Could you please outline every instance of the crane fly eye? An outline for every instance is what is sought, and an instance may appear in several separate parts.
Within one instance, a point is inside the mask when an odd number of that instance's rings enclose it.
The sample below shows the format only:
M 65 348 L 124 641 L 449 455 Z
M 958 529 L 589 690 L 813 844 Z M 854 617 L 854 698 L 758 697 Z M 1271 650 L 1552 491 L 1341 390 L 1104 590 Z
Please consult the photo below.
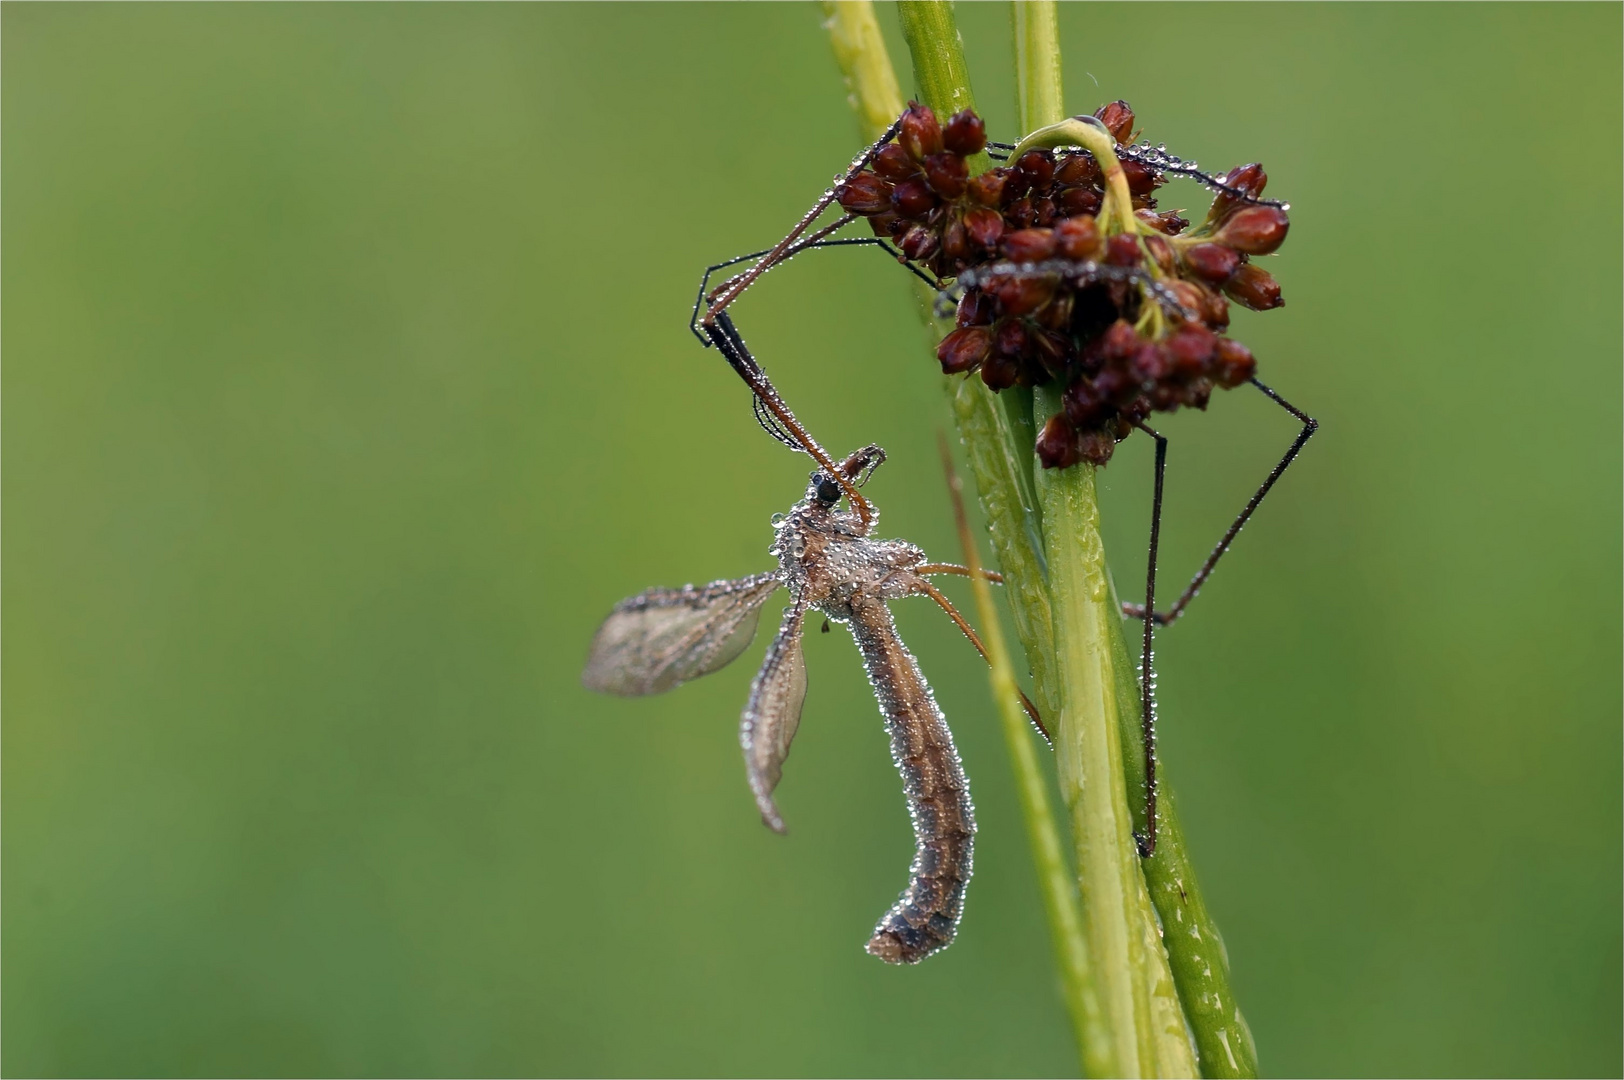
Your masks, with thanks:
M 817 489 L 817 496 L 820 502 L 830 506 L 835 504 L 841 496 L 841 488 L 832 480 L 826 478 L 819 481 Z

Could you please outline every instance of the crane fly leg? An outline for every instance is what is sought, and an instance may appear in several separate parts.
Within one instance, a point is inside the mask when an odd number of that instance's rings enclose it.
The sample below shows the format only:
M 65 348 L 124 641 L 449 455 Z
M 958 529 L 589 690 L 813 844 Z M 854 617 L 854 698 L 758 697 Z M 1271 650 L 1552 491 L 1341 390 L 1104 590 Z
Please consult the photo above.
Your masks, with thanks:
M 990 662 L 987 652 L 977 633 L 943 593 L 922 577 L 913 583 L 914 589 L 934 600 L 953 621 L 974 647 L 984 661 Z M 1052 745 L 1052 739 L 1036 707 L 1023 691 L 1018 690 L 1022 705 L 1034 727 Z

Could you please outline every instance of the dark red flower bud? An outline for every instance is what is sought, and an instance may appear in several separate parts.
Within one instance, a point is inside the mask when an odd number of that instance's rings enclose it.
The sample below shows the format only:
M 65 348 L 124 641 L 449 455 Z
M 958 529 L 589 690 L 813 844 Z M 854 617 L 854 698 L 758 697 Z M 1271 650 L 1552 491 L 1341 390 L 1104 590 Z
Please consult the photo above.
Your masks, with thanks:
M 1099 395 L 1090 380 L 1079 377 L 1065 389 L 1062 399 L 1065 414 L 1078 429 L 1086 429 L 1098 423 L 1112 412 L 1113 407 Z
M 1207 304 L 1202 287 L 1182 279 L 1176 278 L 1163 283 L 1174 295 L 1182 307 L 1194 318 L 1203 319 Z
M 1033 189 L 1030 179 L 1025 173 L 1018 170 L 1010 170 L 1007 174 L 1002 192 L 1002 205 L 1008 206 L 1025 197 Z
M 968 193 L 973 200 L 985 207 L 996 208 L 1001 205 L 1004 190 L 1010 170 L 1002 168 L 994 168 L 970 180 L 968 186 Z
M 841 206 L 850 213 L 865 214 L 881 213 L 891 209 L 892 185 L 874 173 L 860 172 L 838 188 L 836 194 Z
M 1005 315 L 1026 315 L 1040 308 L 1052 298 L 1057 284 L 1055 279 L 1023 274 L 1005 276 L 987 287 L 995 294 Z
M 996 250 L 998 243 L 1004 232 L 1004 222 L 1002 216 L 993 209 L 982 207 L 969 211 L 964 218 L 964 225 L 971 238 L 982 248 L 990 252 Z
M 1226 186 L 1252 198 L 1261 195 L 1267 183 L 1267 176 L 1260 164 L 1254 163 L 1234 168 L 1219 180 Z M 1239 206 L 1248 205 L 1246 200 L 1221 192 L 1215 199 L 1208 213 L 1209 221 L 1222 221 Z
M 1044 468 L 1067 468 L 1081 460 L 1076 432 L 1073 426 L 1063 413 L 1057 413 L 1048 420 L 1036 441 L 1035 450 Z
M 1223 285 L 1241 265 L 1241 259 L 1238 253 L 1227 247 L 1216 243 L 1201 243 L 1183 250 L 1183 259 L 1186 267 L 1196 276 L 1215 285 Z
M 1024 321 L 1017 318 L 1005 318 L 997 324 L 994 339 L 994 348 L 998 355 L 1012 359 L 1019 359 L 1026 353 L 1028 345 L 1028 334 Z
M 1118 319 L 1107 328 L 1100 340 L 1100 354 L 1106 362 L 1126 360 L 1137 350 L 1140 344 L 1139 335 L 1132 325 L 1123 319 Z
M 932 110 L 916 102 L 909 105 L 903 117 L 897 141 L 915 161 L 922 162 L 931 155 L 943 151 L 942 131 Z
M 1221 242 L 1247 255 L 1263 255 L 1272 253 L 1280 247 L 1286 236 L 1289 225 L 1287 214 L 1276 206 L 1247 206 L 1235 212 L 1215 236 Z
M 1225 293 L 1233 300 L 1252 310 L 1261 311 L 1283 306 L 1283 300 L 1278 282 L 1267 272 L 1252 264 L 1242 266 L 1224 286 Z
M 1256 361 L 1250 350 L 1244 344 L 1229 338 L 1219 338 L 1215 345 L 1212 366 L 1212 378 L 1223 388 L 1233 388 L 1252 378 L 1256 370 Z
M 1024 263 L 1042 261 L 1053 257 L 1057 245 L 1055 233 L 1050 229 L 1031 228 L 1006 233 L 1000 243 L 1000 249 L 1007 260 Z
M 939 238 L 935 232 L 921 225 L 914 225 L 904 234 L 899 242 L 900 249 L 907 258 L 913 261 L 924 261 L 935 253 L 939 245 Z
M 956 310 L 956 324 L 961 327 L 991 324 L 996 314 L 993 298 L 979 290 L 973 289 L 968 291 L 961 297 Z
M 1103 466 L 1108 462 L 1113 454 L 1117 439 L 1114 433 L 1098 429 L 1085 432 L 1078 438 L 1077 451 L 1081 459 L 1097 466 Z
M 1132 362 L 1133 372 L 1142 383 L 1154 383 L 1169 378 L 1175 371 L 1175 362 L 1168 350 L 1158 343 L 1147 342 L 1135 352 Z
M 1164 176 L 1159 172 L 1136 160 L 1124 158 L 1121 163 L 1130 193 L 1136 196 L 1147 196 L 1157 187 L 1166 182 Z
M 1125 101 L 1119 100 L 1100 107 L 1093 115 L 1100 120 L 1112 134 L 1118 143 L 1125 144 L 1131 140 L 1135 117 L 1132 109 Z
M 913 219 L 923 218 L 936 204 L 936 199 L 923 177 L 917 175 L 899 183 L 891 193 L 891 204 L 901 216 Z
M 956 199 L 965 192 L 968 181 L 968 173 L 964 158 L 952 153 L 943 152 L 929 156 L 925 164 L 925 174 L 930 187 L 945 199 Z
M 1194 378 L 1202 374 L 1214 352 L 1216 336 L 1200 323 L 1186 323 L 1170 334 L 1165 343 L 1165 348 L 1177 372 L 1188 378 Z
M 971 110 L 965 109 L 953 115 L 943 130 L 943 142 L 947 151 L 963 156 L 968 156 L 980 152 L 986 145 L 985 123 Z
M 1170 211 L 1160 214 L 1147 209 L 1135 210 L 1135 217 L 1143 224 L 1164 235 L 1176 235 L 1188 227 L 1189 222 L 1176 211 Z
M 1095 258 L 1100 253 L 1100 237 L 1096 219 L 1091 216 L 1074 216 L 1061 221 L 1054 229 L 1059 253 L 1067 259 L 1086 260 Z
M 1015 385 L 1019 379 L 1020 367 L 1017 360 L 994 353 L 983 362 L 980 371 L 983 382 L 993 391 L 1000 391 Z
M 1064 216 L 1058 210 L 1057 206 L 1051 198 L 1046 197 L 1038 199 L 1033 201 L 1034 216 L 1034 225 L 1046 228 L 1052 226 L 1054 222 Z
M 1139 266 L 1142 261 L 1142 251 L 1137 238 L 1126 234 L 1119 234 L 1110 238 L 1107 243 L 1106 264 L 1117 266 Z
M 1030 198 L 1021 198 L 1008 206 L 1004 213 L 1007 224 L 1020 228 L 1032 227 L 1036 221 L 1037 215 L 1034 208 L 1034 201 Z
M 1153 409 L 1157 411 L 1176 412 L 1182 401 L 1182 388 L 1177 384 L 1170 382 L 1158 382 L 1150 388 L 1147 395 Z
M 918 171 L 918 166 L 909 156 L 906 150 L 893 141 L 885 145 L 876 155 L 872 163 L 873 171 L 888 180 L 899 181 L 907 178 Z
M 1082 152 L 1070 152 L 1061 156 L 1057 163 L 1055 179 L 1058 184 L 1068 186 L 1091 183 L 1097 181 L 1100 175 L 1098 167 L 1092 155 Z
M 1043 151 L 1031 150 L 1022 155 L 1015 164 L 1018 173 L 1024 176 L 1033 188 L 1042 189 L 1049 185 L 1055 174 L 1055 164 L 1051 155 Z
M 1213 388 L 1213 384 L 1205 378 L 1197 378 L 1184 387 L 1182 398 L 1182 403 L 1188 407 L 1205 410 L 1210 399 Z
M 1097 215 L 1102 201 L 1100 193 L 1089 187 L 1070 187 L 1062 190 L 1058 196 L 1058 205 L 1064 216 Z
M 980 326 L 957 329 L 950 333 L 939 343 L 936 353 L 944 374 L 956 374 L 971 370 L 979 365 L 990 355 L 992 347 L 992 334 L 988 328 Z

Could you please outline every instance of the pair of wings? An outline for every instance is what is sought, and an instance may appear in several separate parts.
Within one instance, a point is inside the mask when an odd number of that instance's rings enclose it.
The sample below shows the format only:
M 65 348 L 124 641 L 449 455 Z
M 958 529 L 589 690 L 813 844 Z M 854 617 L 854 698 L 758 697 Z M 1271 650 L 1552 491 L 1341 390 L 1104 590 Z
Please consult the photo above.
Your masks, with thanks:
M 597 630 L 581 680 L 587 688 L 623 696 L 643 696 L 662 692 L 721 668 L 741 654 L 754 637 L 764 603 L 783 583 L 775 572 L 697 587 L 651 589 L 618 604 Z M 772 798 L 799 722 L 806 691 L 806 673 L 801 644 L 806 608 L 798 602 L 786 610 L 780 628 L 753 683 L 739 731 L 750 785 L 765 824 L 780 833 L 785 827 Z

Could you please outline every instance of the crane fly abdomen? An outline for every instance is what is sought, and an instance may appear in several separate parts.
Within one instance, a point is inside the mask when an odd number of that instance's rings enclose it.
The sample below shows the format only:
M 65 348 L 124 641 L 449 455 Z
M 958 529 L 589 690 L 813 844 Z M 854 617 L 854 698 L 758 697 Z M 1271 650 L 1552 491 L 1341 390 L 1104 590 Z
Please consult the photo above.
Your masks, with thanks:
M 852 602 L 850 625 L 887 725 L 894 760 L 902 776 L 915 834 L 916 851 L 907 888 L 877 925 L 866 951 L 890 963 L 916 963 L 952 943 L 972 870 L 975 824 L 967 781 L 947 724 L 916 662 L 901 641 L 884 600 L 861 595 Z

